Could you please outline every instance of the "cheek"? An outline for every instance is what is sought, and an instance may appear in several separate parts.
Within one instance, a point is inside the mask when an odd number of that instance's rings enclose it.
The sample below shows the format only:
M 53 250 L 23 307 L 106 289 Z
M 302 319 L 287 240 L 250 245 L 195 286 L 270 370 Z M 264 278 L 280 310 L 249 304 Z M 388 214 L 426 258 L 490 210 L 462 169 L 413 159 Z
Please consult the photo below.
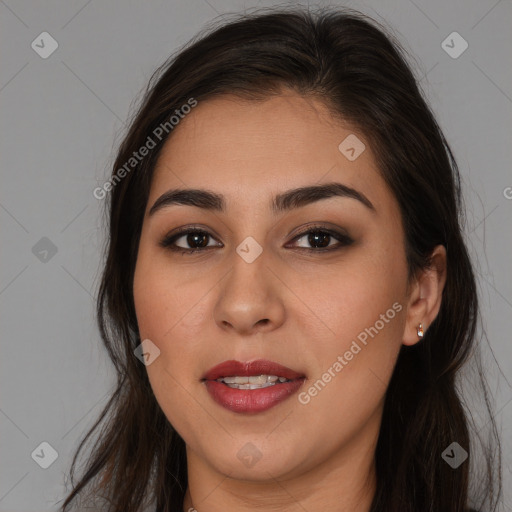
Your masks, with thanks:
M 310 329 L 316 328 L 326 335 L 326 339 L 338 340 L 337 349 L 342 348 L 345 343 L 349 342 L 377 322 L 377 328 L 386 337 L 400 337 L 402 324 L 400 310 L 405 310 L 405 295 L 407 275 L 403 258 L 399 251 L 379 251 L 378 257 L 374 257 L 374 252 L 361 250 L 357 256 L 348 258 L 340 264 L 312 279 L 302 279 L 294 284 L 294 290 L 298 296 L 304 298 L 310 310 L 308 315 L 311 320 Z
M 405 256 L 395 248 L 381 245 L 378 252 L 368 251 L 360 257 L 347 260 L 344 265 L 322 280 L 322 286 L 313 286 L 311 281 L 296 293 L 308 298 L 308 304 L 315 315 L 310 316 L 311 322 L 308 326 L 308 335 L 304 337 L 307 341 L 300 349 L 301 353 L 308 354 L 310 361 L 314 361 L 311 378 L 305 390 L 304 402 L 312 398 L 318 411 L 330 409 L 333 419 L 347 411 L 375 407 L 382 397 L 389 381 L 402 341 L 405 320 L 407 271 L 405 265 Z M 332 403 L 340 403 L 339 396 L 343 396 L 344 407 L 332 408 Z M 320 382 L 309 394 L 308 390 L 319 378 Z M 310 343 L 314 338 L 315 342 L 313 351 Z
M 163 344 L 166 337 L 172 333 L 174 326 L 187 312 L 195 296 L 194 287 L 181 285 L 179 276 L 174 275 L 173 268 L 166 260 L 147 247 L 147 242 L 142 238 L 135 270 L 133 291 L 135 307 L 141 337 L 151 338 L 156 344 Z
M 345 276 L 345 281 L 337 286 L 333 284 L 325 291 L 331 305 L 324 309 L 323 319 L 333 332 L 325 336 L 316 336 L 315 349 L 311 348 L 311 340 L 315 339 L 313 329 L 309 335 L 309 346 L 305 345 L 301 350 L 309 358 L 311 372 L 298 398 L 301 405 L 299 412 L 305 420 L 302 435 L 317 439 L 321 444 L 313 447 L 314 457 L 323 452 L 323 445 L 329 445 L 329 449 L 335 450 L 338 443 L 351 438 L 379 411 L 400 349 L 405 317 L 405 308 L 397 284 L 383 277 L 376 283 L 371 274 L 364 277 Z
M 194 425 L 201 416 L 201 408 L 197 402 L 190 399 L 190 385 L 191 375 L 197 375 L 197 352 L 199 348 L 201 323 L 207 315 L 201 297 L 205 292 L 192 285 L 180 286 L 180 276 L 174 275 L 167 262 L 160 260 L 153 254 L 140 250 L 134 277 L 134 299 L 137 319 L 141 340 L 150 339 L 160 350 L 159 356 L 146 368 L 149 380 L 157 401 L 172 425 L 182 433 L 196 432 Z M 186 436 L 187 441 L 194 441 Z
M 146 368 L 150 376 L 158 371 L 165 371 L 179 379 L 186 374 L 189 380 L 191 375 L 195 378 L 197 371 L 197 359 L 195 355 L 200 349 L 201 340 L 204 339 L 204 325 L 211 317 L 208 302 L 207 288 L 201 279 L 192 280 L 175 270 L 166 258 L 160 257 L 149 250 L 142 249 L 139 254 L 135 271 L 133 292 L 137 319 L 141 340 L 150 339 L 160 350 L 159 358 Z

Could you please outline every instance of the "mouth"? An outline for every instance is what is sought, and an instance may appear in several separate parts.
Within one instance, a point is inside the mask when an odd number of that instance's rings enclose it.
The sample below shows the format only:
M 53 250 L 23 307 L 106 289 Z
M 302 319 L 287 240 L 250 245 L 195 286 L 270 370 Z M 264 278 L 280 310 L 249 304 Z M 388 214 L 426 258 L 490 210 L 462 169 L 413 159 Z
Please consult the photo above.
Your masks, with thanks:
M 305 379 L 305 375 L 268 360 L 258 360 L 250 362 L 242 362 L 230 360 L 222 363 L 210 369 L 204 376 L 202 380 L 205 384 L 207 390 L 214 401 L 223 407 L 233 412 L 240 413 L 256 413 L 265 411 L 275 406 L 293 395 L 302 385 Z
M 217 382 L 221 382 L 233 389 L 260 389 L 276 385 L 278 383 L 291 382 L 291 380 L 273 375 L 260 375 L 256 376 L 242 377 L 244 376 L 225 377 L 217 379 Z

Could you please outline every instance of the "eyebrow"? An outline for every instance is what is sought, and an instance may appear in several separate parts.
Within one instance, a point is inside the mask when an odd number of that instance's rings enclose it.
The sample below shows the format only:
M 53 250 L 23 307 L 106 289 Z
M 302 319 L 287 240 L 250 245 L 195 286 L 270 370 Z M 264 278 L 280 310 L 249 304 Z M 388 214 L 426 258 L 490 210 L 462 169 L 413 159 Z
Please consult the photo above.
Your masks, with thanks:
M 336 182 L 326 184 L 309 186 L 289 190 L 275 196 L 270 203 L 270 208 L 275 214 L 302 207 L 315 202 L 332 197 L 339 197 L 355 199 L 374 212 L 375 208 L 368 198 L 362 193 L 353 188 Z M 166 206 L 177 205 L 194 206 L 202 209 L 219 212 L 225 212 L 226 204 L 224 195 L 202 189 L 173 189 L 166 192 L 157 199 L 149 211 L 149 217 Z

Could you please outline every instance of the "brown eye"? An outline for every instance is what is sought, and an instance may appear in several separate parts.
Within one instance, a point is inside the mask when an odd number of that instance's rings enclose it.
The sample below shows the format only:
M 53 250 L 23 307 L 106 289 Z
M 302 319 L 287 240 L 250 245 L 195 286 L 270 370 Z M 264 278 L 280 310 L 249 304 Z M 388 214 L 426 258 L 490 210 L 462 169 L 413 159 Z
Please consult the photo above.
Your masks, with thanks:
M 353 243 L 353 240 L 345 234 L 327 229 L 313 228 L 298 235 L 294 239 L 295 242 L 303 238 L 305 239 L 305 243 L 310 245 L 310 247 L 304 246 L 300 247 L 309 251 L 320 252 L 323 250 L 335 250 L 344 246 L 347 246 Z M 338 244 L 332 244 L 333 240 L 338 240 Z
M 161 241 L 160 245 L 165 248 L 178 252 L 189 253 L 199 251 L 212 246 L 208 246 L 208 242 L 210 238 L 213 238 L 211 234 L 203 230 L 195 229 L 187 229 L 166 237 Z M 184 245 L 178 245 L 177 243 L 179 239 L 184 239 L 179 243 Z
M 214 247 L 220 247 L 223 245 L 209 245 L 210 240 L 215 240 L 213 236 L 203 229 L 189 228 L 167 236 L 161 241 L 159 245 L 172 251 L 187 254 L 209 250 Z M 309 246 L 294 246 L 297 248 L 312 252 L 319 252 L 336 250 L 354 243 L 350 237 L 343 233 L 320 227 L 309 227 L 309 229 L 301 233 L 294 238 L 295 242 L 300 239 L 304 238 Z M 333 243 L 337 240 L 338 243 Z

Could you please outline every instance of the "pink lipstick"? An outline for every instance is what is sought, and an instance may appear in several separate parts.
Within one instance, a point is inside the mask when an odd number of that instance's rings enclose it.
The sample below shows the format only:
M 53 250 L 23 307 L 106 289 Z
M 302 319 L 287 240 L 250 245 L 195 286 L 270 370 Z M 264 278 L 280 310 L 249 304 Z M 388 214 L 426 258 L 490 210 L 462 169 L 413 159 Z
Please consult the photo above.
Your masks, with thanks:
M 231 360 L 222 363 L 212 368 L 204 375 L 203 380 L 210 395 L 215 402 L 231 411 L 239 413 L 256 413 L 268 410 L 298 391 L 305 379 L 305 375 L 268 360 L 257 360 L 250 362 L 242 362 Z

